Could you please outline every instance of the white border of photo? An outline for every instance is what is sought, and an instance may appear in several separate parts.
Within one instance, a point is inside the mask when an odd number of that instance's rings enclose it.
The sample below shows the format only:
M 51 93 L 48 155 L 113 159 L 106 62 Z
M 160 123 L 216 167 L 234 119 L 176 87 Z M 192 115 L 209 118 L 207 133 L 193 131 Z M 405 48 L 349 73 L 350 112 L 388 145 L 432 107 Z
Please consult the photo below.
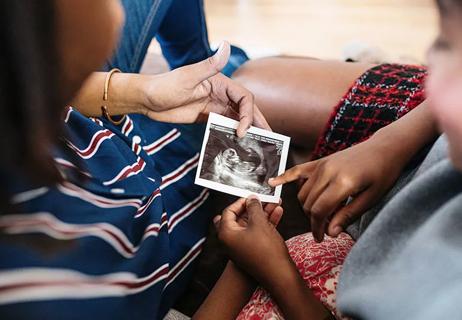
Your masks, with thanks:
M 262 202 L 273 203 L 278 203 L 281 195 L 282 186 L 277 186 L 275 189 L 274 195 L 259 194 L 251 191 L 200 178 L 206 146 L 209 138 L 210 128 L 211 124 L 215 124 L 233 129 L 237 129 L 239 122 L 215 113 L 210 113 L 207 124 L 196 174 L 195 183 L 198 185 L 211 189 L 230 194 L 236 196 L 245 198 L 251 195 L 256 195 Z M 249 128 L 248 133 L 254 134 L 282 141 L 283 145 L 278 171 L 278 176 L 285 172 L 290 142 L 290 137 L 252 126 Z

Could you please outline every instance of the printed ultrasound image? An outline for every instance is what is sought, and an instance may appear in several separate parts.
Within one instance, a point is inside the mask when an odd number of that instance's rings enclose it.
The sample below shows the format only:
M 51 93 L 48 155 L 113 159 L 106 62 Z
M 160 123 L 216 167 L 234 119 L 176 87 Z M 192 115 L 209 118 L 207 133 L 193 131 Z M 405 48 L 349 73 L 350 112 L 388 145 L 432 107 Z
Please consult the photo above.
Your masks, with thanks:
M 269 186 L 267 182 L 269 178 L 277 176 L 281 155 L 283 143 L 282 141 L 248 133 L 244 138 L 238 138 L 235 133 L 234 129 L 212 124 L 205 150 L 203 162 L 200 174 L 201 178 L 223 184 L 247 190 L 257 194 L 274 195 L 275 189 Z

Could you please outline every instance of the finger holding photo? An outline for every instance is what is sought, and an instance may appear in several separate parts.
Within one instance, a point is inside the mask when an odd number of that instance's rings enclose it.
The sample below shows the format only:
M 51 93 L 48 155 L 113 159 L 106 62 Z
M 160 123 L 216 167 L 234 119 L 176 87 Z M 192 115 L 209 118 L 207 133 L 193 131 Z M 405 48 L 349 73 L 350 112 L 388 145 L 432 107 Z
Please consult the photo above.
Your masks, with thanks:
M 234 120 L 211 112 L 207 125 L 196 177 L 196 184 L 209 188 L 241 197 L 247 197 L 253 194 L 257 195 L 263 202 L 276 203 L 280 202 L 281 186 L 271 187 L 268 182 L 269 178 L 282 174 L 286 165 L 290 138 L 270 131 L 254 127 L 250 127 L 245 135 L 241 138 L 237 136 L 238 122 Z
M 234 118 L 238 121 L 237 135 L 242 138 L 249 127 L 253 125 L 267 130 L 271 129 L 255 103 L 253 94 L 235 81 L 223 75 L 221 71 L 227 63 L 230 55 L 230 44 L 224 41 L 214 55 L 200 62 L 179 68 L 166 73 L 154 75 L 143 75 L 139 86 L 142 94 L 142 113 L 154 120 L 173 123 L 196 123 L 205 122 L 209 114 L 213 112 Z

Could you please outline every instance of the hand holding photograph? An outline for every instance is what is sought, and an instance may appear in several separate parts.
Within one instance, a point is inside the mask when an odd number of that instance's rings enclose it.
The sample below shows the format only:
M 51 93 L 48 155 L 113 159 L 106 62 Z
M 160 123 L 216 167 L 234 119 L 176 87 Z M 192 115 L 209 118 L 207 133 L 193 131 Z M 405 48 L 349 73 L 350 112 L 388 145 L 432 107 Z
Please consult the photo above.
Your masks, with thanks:
M 214 113 L 210 113 L 203 142 L 195 183 L 205 187 L 244 198 L 250 195 L 257 195 L 261 201 L 275 203 L 279 202 L 282 186 L 272 187 L 267 183 L 269 178 L 282 174 L 285 169 L 290 141 L 289 137 L 255 127 L 251 127 L 243 138 L 238 138 L 236 134 L 237 121 Z

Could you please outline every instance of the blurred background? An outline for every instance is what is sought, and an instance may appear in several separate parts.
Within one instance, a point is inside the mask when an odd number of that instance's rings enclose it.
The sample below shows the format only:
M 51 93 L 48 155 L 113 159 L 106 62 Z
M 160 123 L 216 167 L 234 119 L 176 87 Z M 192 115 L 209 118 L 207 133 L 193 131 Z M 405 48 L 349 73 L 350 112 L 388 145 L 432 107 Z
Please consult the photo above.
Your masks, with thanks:
M 433 0 L 204 0 L 210 41 L 214 45 L 225 39 L 246 50 L 251 57 L 280 54 L 308 56 L 327 59 L 340 59 L 359 46 L 367 44 L 377 50 L 382 50 L 379 54 L 386 55 L 387 61 L 414 62 L 421 63 L 425 61 L 425 51 L 435 37 L 438 23 Z M 149 51 L 156 53 L 161 52 L 155 42 Z

